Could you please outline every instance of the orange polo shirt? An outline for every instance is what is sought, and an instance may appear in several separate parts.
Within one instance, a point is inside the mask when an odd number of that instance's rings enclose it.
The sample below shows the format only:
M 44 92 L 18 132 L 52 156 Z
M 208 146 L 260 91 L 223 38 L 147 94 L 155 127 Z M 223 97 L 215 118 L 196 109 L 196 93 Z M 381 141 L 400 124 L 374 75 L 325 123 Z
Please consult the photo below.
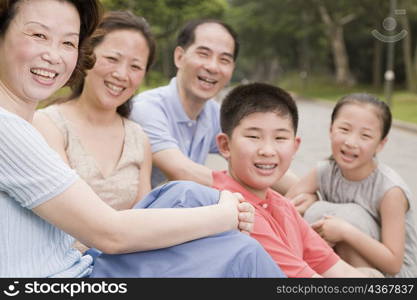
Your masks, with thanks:
M 299 214 L 291 202 L 281 195 L 269 188 L 265 199 L 261 199 L 249 192 L 224 171 L 213 171 L 213 188 L 220 190 L 227 190 L 241 193 L 245 199 L 255 207 L 255 219 L 254 230 L 250 235 L 260 242 L 273 259 L 288 277 L 311 277 L 316 273 L 321 274 L 326 271 L 336 263 L 340 259 L 330 246 L 319 236 Z

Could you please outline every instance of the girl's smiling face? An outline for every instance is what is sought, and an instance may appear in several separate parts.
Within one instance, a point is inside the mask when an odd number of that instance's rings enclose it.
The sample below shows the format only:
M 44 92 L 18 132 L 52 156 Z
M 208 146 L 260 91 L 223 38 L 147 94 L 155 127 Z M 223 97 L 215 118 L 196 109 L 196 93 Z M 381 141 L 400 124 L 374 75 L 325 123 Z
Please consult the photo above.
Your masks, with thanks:
M 381 139 L 382 133 L 382 122 L 377 116 L 374 106 L 367 104 L 345 104 L 339 111 L 336 118 L 331 126 L 330 133 L 331 144 L 333 157 L 341 169 L 343 174 L 347 179 L 355 181 L 366 178 L 375 168 L 375 163 L 373 158 L 383 147 L 387 139 Z

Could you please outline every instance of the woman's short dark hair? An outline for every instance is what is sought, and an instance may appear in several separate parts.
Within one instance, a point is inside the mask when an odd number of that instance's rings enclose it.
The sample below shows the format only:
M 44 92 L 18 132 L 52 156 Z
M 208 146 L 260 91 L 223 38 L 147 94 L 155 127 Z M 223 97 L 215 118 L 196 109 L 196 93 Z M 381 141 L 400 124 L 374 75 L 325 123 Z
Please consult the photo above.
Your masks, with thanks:
M 146 69 L 147 72 L 155 60 L 156 43 L 153 35 L 151 32 L 148 22 L 142 17 L 136 15 L 129 11 L 110 11 L 104 15 L 103 19 L 99 24 L 96 31 L 92 35 L 90 39 L 86 43 L 85 47 L 89 52 L 93 52 L 96 47 L 103 42 L 104 38 L 110 33 L 117 30 L 132 30 L 141 33 L 146 40 L 149 51 Z M 84 76 L 71 86 L 72 93 L 68 99 L 73 99 L 77 98 L 81 95 L 84 85 Z M 131 98 L 117 108 L 117 112 L 124 117 L 128 117 L 131 110 Z
M 89 68 L 94 61 L 90 53 L 84 49 L 83 45 L 88 37 L 94 32 L 101 18 L 102 12 L 102 6 L 98 0 L 56 0 L 58 1 L 71 3 L 77 9 L 80 19 L 79 53 L 76 67 L 66 85 L 70 85 L 81 77 L 85 77 L 85 70 Z M 24 0 L 1 0 L 0 5 L 0 38 L 3 38 L 8 29 L 10 24 L 18 12 L 19 4 Z

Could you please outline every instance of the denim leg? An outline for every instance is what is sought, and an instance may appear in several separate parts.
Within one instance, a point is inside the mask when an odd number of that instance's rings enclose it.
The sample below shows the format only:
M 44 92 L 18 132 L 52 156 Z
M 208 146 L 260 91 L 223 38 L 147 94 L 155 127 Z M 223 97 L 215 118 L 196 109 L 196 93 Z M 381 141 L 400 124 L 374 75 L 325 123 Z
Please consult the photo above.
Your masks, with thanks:
M 228 277 L 286 277 L 270 256 L 256 240 L 236 230 L 233 230 L 170 247 L 156 250 L 114 255 L 103 254 L 97 257 L 91 277 L 192 277 L 199 278 Z M 155 189 L 135 206 L 135 208 L 193 207 L 216 204 L 219 199 L 219 191 L 193 182 L 185 181 L 175 181 Z
M 237 231 L 229 231 L 223 233 L 162 249 L 125 254 L 115 255 L 102 254 L 96 258 L 94 268 L 91 277 L 159 277 L 170 278 L 174 277 L 209 278 L 246 278 L 269 277 L 277 278 L 285 276 L 262 246 L 254 239 Z
M 143 199 L 136 204 L 133 208 L 164 208 L 195 207 L 211 205 L 218 203 L 220 195 L 219 191 L 191 181 L 172 181 L 164 185 L 154 189 Z

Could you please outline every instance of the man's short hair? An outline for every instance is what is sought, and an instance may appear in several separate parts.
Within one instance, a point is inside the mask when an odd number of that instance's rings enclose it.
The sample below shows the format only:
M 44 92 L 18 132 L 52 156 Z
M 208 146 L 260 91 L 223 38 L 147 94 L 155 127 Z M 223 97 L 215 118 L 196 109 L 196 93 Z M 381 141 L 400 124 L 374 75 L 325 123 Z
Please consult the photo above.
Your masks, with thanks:
M 177 38 L 177 45 L 185 49 L 186 49 L 195 42 L 195 31 L 197 27 L 203 24 L 213 23 L 220 25 L 225 28 L 232 37 L 234 41 L 234 48 L 233 59 L 236 61 L 239 51 L 239 42 L 237 34 L 231 26 L 220 20 L 214 19 L 197 19 L 187 22 L 180 32 Z

